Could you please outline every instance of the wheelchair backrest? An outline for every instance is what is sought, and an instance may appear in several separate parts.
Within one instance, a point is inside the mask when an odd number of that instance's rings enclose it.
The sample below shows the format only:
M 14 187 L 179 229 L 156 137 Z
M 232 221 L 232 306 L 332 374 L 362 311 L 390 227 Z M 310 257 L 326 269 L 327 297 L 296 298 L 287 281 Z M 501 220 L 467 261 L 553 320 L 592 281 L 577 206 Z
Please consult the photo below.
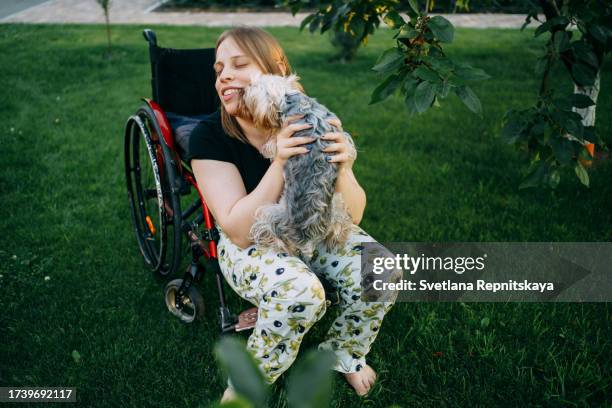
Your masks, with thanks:
M 164 48 L 157 46 L 157 40 L 153 30 L 145 29 L 143 35 L 149 43 L 149 49 L 151 68 L 152 97 L 165 111 L 187 116 L 192 116 L 209 114 L 217 110 L 220 102 L 215 89 L 215 76 L 213 66 L 215 58 L 214 48 L 196 49 L 178 49 Z

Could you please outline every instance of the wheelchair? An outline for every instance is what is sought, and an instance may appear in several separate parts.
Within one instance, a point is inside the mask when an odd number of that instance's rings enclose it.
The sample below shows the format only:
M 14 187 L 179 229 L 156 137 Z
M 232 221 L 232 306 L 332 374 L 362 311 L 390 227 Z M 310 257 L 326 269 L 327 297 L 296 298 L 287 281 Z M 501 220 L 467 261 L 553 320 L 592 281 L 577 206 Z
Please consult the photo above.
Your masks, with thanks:
M 215 89 L 214 48 L 194 49 L 175 49 L 158 47 L 156 33 L 146 28 L 142 33 L 149 46 L 152 98 L 143 98 L 144 104 L 127 120 L 124 136 L 124 159 L 128 196 L 137 243 L 145 263 L 157 278 L 168 281 L 164 289 L 165 302 L 169 311 L 185 323 L 191 323 L 202 318 L 204 314 L 204 301 L 196 286 L 206 273 L 214 273 L 218 292 L 221 333 L 253 329 L 257 320 L 257 308 L 250 308 L 237 315 L 230 312 L 225 300 L 224 281 L 217 259 L 217 244 L 219 237 L 213 217 L 202 196 L 188 162 L 189 134 L 198 122 L 218 109 L 220 102 Z M 182 278 L 171 279 L 177 272 L 186 253 L 191 253 L 191 260 Z M 339 294 L 323 281 L 329 304 L 339 302 Z M 192 187 L 198 195 L 183 211 L 182 204 L 192 193 Z

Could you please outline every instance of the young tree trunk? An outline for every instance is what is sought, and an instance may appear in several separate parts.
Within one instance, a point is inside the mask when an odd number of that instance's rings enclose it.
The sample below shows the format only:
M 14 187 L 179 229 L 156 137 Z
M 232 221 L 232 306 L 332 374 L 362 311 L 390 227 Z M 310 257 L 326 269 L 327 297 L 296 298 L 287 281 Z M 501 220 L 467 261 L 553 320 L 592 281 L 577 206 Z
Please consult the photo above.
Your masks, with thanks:
M 108 53 L 110 56 L 111 50 L 111 33 L 110 28 L 109 13 L 108 9 L 105 9 L 105 16 L 107 33 L 108 47 Z
M 600 88 L 600 81 L 601 69 L 597 73 L 593 86 L 588 86 L 582 87 L 574 83 L 574 93 L 581 94 L 588 96 L 595 104 L 586 108 L 580 109 L 575 107 L 571 109 L 582 116 L 582 122 L 583 126 L 595 126 L 596 114 L 597 101 Z

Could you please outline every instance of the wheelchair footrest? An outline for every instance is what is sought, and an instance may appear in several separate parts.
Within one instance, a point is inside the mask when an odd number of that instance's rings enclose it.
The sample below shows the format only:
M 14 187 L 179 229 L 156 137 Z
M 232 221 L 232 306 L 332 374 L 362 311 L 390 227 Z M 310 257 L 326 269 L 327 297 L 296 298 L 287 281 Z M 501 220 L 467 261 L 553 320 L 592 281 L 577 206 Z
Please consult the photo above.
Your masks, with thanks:
M 249 309 L 242 312 L 238 317 L 238 322 L 235 326 L 235 331 L 238 332 L 251 329 L 255 326 L 258 316 L 258 309 L 255 307 Z

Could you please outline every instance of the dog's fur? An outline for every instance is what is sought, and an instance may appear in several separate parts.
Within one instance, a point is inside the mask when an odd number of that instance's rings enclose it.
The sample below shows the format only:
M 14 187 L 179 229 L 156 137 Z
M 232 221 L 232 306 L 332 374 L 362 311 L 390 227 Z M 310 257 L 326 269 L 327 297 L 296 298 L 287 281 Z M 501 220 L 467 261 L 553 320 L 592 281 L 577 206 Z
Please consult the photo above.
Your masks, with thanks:
M 266 247 L 271 247 L 277 251 L 310 258 L 316 245 L 323 240 L 330 249 L 344 243 L 348 237 L 352 222 L 341 195 L 335 192 L 335 184 L 338 173 L 338 164 L 325 161 L 327 154 L 321 150 L 332 142 L 320 139 L 323 134 L 338 130 L 326 120 L 337 117 L 314 99 L 300 92 L 296 85 L 298 77 L 294 75 L 284 77 L 272 75 L 260 75 L 252 80 L 251 84 L 244 89 L 243 103 L 257 127 L 271 129 L 273 136 L 279 131 L 287 118 L 296 115 L 306 115 L 293 123 L 309 123 L 313 127 L 296 132 L 292 136 L 312 136 L 316 138 L 309 153 L 292 156 L 287 162 L 284 169 L 285 184 L 280 202 L 259 208 L 256 213 L 256 220 L 251 229 L 250 237 L 256 244 Z M 262 154 L 272 160 L 276 154 L 276 138 L 272 137 L 262 148 Z M 350 134 L 343 132 L 352 149 L 351 154 L 355 154 L 354 144 Z

